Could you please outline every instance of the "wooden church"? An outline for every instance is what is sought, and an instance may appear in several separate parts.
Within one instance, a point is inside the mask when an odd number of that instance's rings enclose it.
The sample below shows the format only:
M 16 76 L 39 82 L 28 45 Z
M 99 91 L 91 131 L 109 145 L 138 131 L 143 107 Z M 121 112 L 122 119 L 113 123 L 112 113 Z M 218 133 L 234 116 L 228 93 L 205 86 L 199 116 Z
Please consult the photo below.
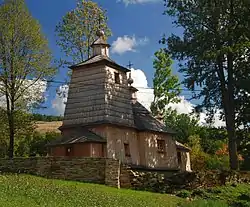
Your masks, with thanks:
M 72 74 L 64 117 L 63 123 L 60 129 L 62 137 L 49 145 L 50 151 L 50 156 L 94 157 L 104 157 L 118 159 L 125 163 L 144 168 L 165 169 L 180 169 L 186 171 L 191 171 L 190 162 L 189 149 L 177 142 L 173 138 L 174 132 L 166 127 L 163 123 L 153 117 L 151 113 L 137 101 L 136 95 L 137 89 L 131 86 L 133 82 L 129 69 L 122 66 L 110 59 L 109 54 L 109 46 L 104 37 L 104 32 L 101 31 L 97 33 L 98 39 L 91 45 L 93 53 L 89 59 L 76 65 L 71 66 Z

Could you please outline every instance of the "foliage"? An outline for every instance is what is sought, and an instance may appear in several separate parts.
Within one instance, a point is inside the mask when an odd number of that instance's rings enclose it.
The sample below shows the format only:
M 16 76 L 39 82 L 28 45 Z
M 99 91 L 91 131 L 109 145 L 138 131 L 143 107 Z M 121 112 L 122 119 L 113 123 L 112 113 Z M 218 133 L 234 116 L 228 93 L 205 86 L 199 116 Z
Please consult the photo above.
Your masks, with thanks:
M 16 146 L 15 152 L 15 156 L 21 157 L 40 156 L 45 156 L 48 154 L 48 150 L 46 146 L 46 144 L 47 144 L 53 140 L 54 140 L 60 136 L 60 133 L 52 132 L 48 132 L 44 134 L 42 134 L 38 132 L 34 132 L 33 134 L 23 137 L 19 138 L 17 143 Z
M 248 48 L 250 44 L 249 37 L 249 1 L 233 0 L 227 0 L 223 1 L 217 0 L 213 1 L 201 0 L 192 2 L 188 1 L 168 0 L 166 3 L 167 9 L 166 13 L 175 19 L 174 24 L 184 29 L 183 37 L 173 35 L 167 39 L 163 39 L 163 43 L 168 42 L 168 48 L 173 58 L 183 62 L 180 66 L 180 71 L 186 74 L 185 83 L 188 88 L 194 90 L 197 85 L 202 90 L 195 98 L 204 97 L 201 107 L 205 107 L 212 116 L 219 108 L 225 120 L 227 129 L 230 159 L 230 165 L 233 170 L 238 168 L 236 139 L 236 128 L 242 125 L 246 126 L 249 125 L 249 94 L 250 89 L 249 84 L 249 60 L 250 52 Z
M 188 137 L 197 134 L 198 130 L 199 130 L 198 119 L 192 115 L 188 114 L 178 114 L 176 110 L 168 109 L 165 114 L 164 121 L 166 125 L 167 126 L 172 129 L 176 132 L 176 140 L 182 143 L 187 143 L 188 141 Z
M 0 52 L 0 82 L 1 86 L 0 89 L 1 95 L 5 97 L 8 123 L 9 145 L 9 157 L 13 157 L 15 134 L 15 127 L 19 121 L 15 119 L 16 115 L 21 110 L 27 109 L 27 100 L 31 99 L 30 92 L 30 87 L 36 84 L 40 81 L 51 77 L 55 71 L 51 66 L 52 58 L 48 47 L 48 43 L 41 31 L 39 23 L 34 19 L 33 19 L 26 6 L 24 0 L 4 0 L 0 7 L 0 45 L 1 43 Z M 37 102 L 42 101 L 38 99 Z
M 187 190 L 182 190 L 180 191 L 175 195 L 182 198 L 189 198 L 187 197 L 191 196 L 191 192 Z
M 240 184 L 236 186 L 226 186 L 216 187 L 204 189 L 198 189 L 190 191 L 189 190 L 189 194 L 191 194 L 192 199 L 196 200 L 188 204 L 184 204 L 181 206 L 228 206 L 233 207 L 237 206 L 238 207 L 243 206 L 241 207 L 246 207 L 250 206 L 250 193 L 249 195 L 250 186 L 247 184 Z
M 206 200 L 197 200 L 193 202 L 188 203 L 190 204 L 184 204 L 180 206 L 184 207 L 228 207 L 228 204 L 227 203 L 222 201 Z
M 240 184 L 235 187 L 231 186 L 227 186 L 211 188 L 205 190 L 205 194 L 202 194 L 197 197 L 200 199 L 205 199 L 203 198 L 214 200 L 219 200 L 225 202 L 227 202 L 229 206 L 249 206 L 250 204 L 250 196 L 249 194 L 250 186 L 246 184 Z M 205 197 L 202 196 L 205 195 Z
M 190 159 L 191 163 L 191 169 L 195 171 L 197 171 L 201 170 L 206 169 L 206 162 L 205 162 L 207 158 L 207 154 L 203 152 L 201 146 L 200 141 L 200 137 L 197 135 L 193 135 L 189 137 L 188 136 L 188 141 L 187 143 L 188 145 L 191 149 Z
M 98 4 L 90 0 L 79 0 L 76 8 L 65 15 L 60 23 L 56 26 L 56 32 L 59 39 L 57 43 L 61 49 L 70 60 L 62 60 L 63 64 L 69 66 L 67 65 L 72 65 L 81 62 L 90 57 L 91 51 L 91 47 L 90 49 L 91 44 L 95 41 L 96 37 L 96 33 L 100 28 L 104 31 L 107 37 L 111 35 L 111 32 L 107 24 L 107 19 L 106 12 L 102 8 L 98 6 Z
M 33 123 L 33 119 L 32 115 L 20 110 L 18 111 L 16 111 L 14 115 L 15 123 L 14 127 L 15 137 L 16 142 L 18 142 L 20 138 L 20 137 L 24 137 L 28 136 L 33 133 L 34 127 Z M 8 133 L 9 129 L 7 113 L 5 109 L 0 108 L 0 124 L 1 128 L 0 141 L 0 157 L 4 157 L 7 156 L 8 142 Z
M 36 121 L 52 122 L 55 121 L 62 121 L 63 119 L 63 117 L 59 116 L 55 116 L 40 114 L 33 114 L 32 117 L 33 115 L 33 120 Z
M 244 160 L 243 160 L 241 165 L 241 169 L 246 170 L 250 170 L 250 133 L 249 129 L 242 129 L 244 130 L 240 130 L 237 132 L 238 148 L 239 153 L 241 154 Z
M 16 122 L 15 127 L 15 138 L 16 142 L 15 143 L 14 152 L 15 156 L 20 156 L 18 157 L 27 156 L 43 156 L 47 155 L 47 149 L 45 145 L 50 141 L 61 135 L 55 132 L 48 132 L 44 134 L 34 131 L 35 127 L 33 120 L 34 119 L 33 115 L 22 111 L 18 111 L 18 113 L 15 113 L 15 118 Z M 1 117 L 0 122 L 1 129 L 0 140 L 0 157 L 7 157 L 8 139 L 8 128 L 6 111 L 2 109 L 0 112 Z
M 209 155 L 205 161 L 206 167 L 206 169 L 213 170 L 228 170 L 229 168 L 229 160 L 228 156 Z
M 173 196 L 162 194 L 153 193 L 128 190 L 121 189 L 117 189 L 101 185 L 83 183 L 48 179 L 25 175 L 2 175 L 0 178 L 0 206 L 5 207 L 18 207 L 49 206 L 53 206 L 62 207 L 67 206 L 82 207 L 87 206 L 114 207 L 118 206 L 131 207 L 135 206 L 142 207 L 148 207 L 146 206 L 155 207 L 161 206 L 172 207 L 176 207 L 180 203 L 184 203 L 183 199 Z
M 201 145 L 204 152 L 210 154 L 214 155 L 219 149 L 221 149 L 224 144 L 227 143 L 227 134 L 225 129 L 214 128 L 206 127 L 200 127 L 197 133 L 200 136 L 201 140 Z
M 224 170 L 229 169 L 229 164 L 228 153 L 218 153 L 222 151 L 224 152 L 224 149 L 219 149 L 217 154 L 209 154 L 205 153 L 202 147 L 201 142 L 201 138 L 197 135 L 193 135 L 188 138 L 188 143 L 187 143 L 191 149 L 191 161 L 192 169 L 196 171 L 207 170 Z
M 154 99 L 151 105 L 151 110 L 154 115 L 165 114 L 166 106 L 171 103 L 175 103 L 179 102 L 178 94 L 179 95 L 181 91 L 180 84 L 177 76 L 172 74 L 172 70 L 171 66 L 173 61 L 168 53 L 166 53 L 165 49 L 161 49 L 156 52 L 155 53 L 155 59 L 153 63 L 155 71 L 154 76 L 153 82 L 154 94 Z

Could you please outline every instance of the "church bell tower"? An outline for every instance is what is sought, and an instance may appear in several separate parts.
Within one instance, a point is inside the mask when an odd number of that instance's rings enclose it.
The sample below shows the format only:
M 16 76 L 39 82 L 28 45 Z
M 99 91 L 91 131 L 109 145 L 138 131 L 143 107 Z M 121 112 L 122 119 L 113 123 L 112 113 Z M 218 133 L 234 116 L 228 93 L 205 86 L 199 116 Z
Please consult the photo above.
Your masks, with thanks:
M 131 101 L 131 93 L 127 77 L 127 73 L 131 70 L 119 65 L 109 58 L 109 48 L 110 46 L 106 41 L 105 35 L 103 31 L 99 31 L 97 34 L 97 40 L 91 45 L 92 49 L 92 56 L 84 62 L 71 66 L 72 72 L 71 81 L 69 87 L 69 91 L 62 128 L 64 127 L 77 126 L 90 126 L 96 124 L 113 124 L 134 127 L 134 122 Z

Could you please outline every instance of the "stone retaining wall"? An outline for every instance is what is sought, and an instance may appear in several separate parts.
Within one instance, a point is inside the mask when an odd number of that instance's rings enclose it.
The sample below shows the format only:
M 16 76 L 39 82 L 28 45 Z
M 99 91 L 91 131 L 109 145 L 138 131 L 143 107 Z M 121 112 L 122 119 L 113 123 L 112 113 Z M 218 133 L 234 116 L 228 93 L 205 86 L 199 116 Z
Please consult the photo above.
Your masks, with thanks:
M 78 158 L 56 157 L 43 157 L 39 158 L 24 158 L 4 159 L 0 159 L 0 172 L 25 173 L 37 175 L 49 178 L 61 179 L 90 182 L 96 183 L 105 184 L 116 187 L 120 187 L 119 182 L 119 178 L 120 164 L 118 160 L 107 159 L 103 158 Z

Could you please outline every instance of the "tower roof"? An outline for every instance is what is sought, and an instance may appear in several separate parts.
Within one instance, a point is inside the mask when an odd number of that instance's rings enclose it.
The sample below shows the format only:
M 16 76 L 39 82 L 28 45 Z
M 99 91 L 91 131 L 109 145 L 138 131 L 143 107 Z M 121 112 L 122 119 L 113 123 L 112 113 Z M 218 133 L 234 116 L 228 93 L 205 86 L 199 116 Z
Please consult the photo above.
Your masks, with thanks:
M 94 41 L 91 45 L 92 49 L 94 46 L 101 46 L 99 45 L 107 46 L 109 49 L 110 45 L 106 42 L 105 35 L 104 31 L 100 30 L 99 32 L 98 30 L 96 34 L 98 38 L 96 38 L 98 39 Z
M 131 71 L 129 69 L 118 64 L 107 56 L 103 55 L 96 55 L 98 56 L 94 56 L 90 58 L 85 61 L 75 65 L 73 65 L 68 68 L 73 69 L 75 69 L 81 67 L 85 67 L 97 64 L 105 64 L 118 70 L 125 71 L 123 72 L 127 72 Z

